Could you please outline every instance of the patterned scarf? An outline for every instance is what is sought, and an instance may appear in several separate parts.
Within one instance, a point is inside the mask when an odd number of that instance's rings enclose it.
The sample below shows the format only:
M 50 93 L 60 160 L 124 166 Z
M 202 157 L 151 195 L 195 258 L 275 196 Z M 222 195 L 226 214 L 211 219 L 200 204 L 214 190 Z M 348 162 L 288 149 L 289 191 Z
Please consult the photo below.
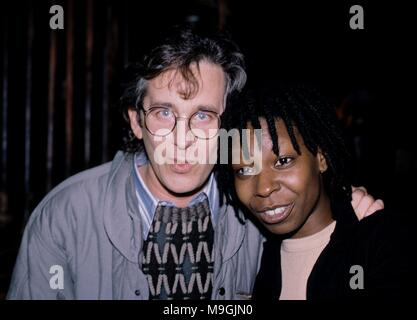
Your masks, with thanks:
M 184 299 L 201 300 L 211 298 L 213 279 L 213 246 L 214 234 L 208 200 L 204 201 L 190 207 L 182 208 L 158 205 L 150 230 L 142 251 L 143 257 L 142 269 L 147 278 L 150 291 L 150 300 L 171 299 L 180 300 Z

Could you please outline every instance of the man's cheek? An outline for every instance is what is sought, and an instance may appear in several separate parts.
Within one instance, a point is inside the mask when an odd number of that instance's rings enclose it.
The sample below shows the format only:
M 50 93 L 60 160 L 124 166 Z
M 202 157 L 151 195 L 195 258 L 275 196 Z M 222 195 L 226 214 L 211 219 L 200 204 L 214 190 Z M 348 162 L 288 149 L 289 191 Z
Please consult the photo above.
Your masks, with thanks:
M 151 157 L 154 162 L 159 165 L 172 164 L 174 159 L 175 151 L 175 147 L 173 143 L 169 140 L 162 137 L 155 136 L 153 141 L 146 141 L 145 146 L 148 156 Z
M 217 163 L 218 149 L 218 140 L 219 139 L 216 138 L 208 140 L 207 148 L 208 156 L 208 164 L 209 164 L 213 165 Z
M 217 160 L 217 139 L 205 140 L 199 139 L 186 150 L 186 158 L 188 162 L 193 164 L 210 165 L 215 164 Z

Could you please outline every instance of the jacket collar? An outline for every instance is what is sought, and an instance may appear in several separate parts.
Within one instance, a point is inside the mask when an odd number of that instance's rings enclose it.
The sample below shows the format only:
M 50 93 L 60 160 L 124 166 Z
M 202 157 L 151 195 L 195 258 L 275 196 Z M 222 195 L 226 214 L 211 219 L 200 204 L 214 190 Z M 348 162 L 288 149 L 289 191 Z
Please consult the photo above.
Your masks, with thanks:
M 341 199 L 337 199 L 333 200 L 331 205 L 332 207 L 333 218 L 337 221 L 335 229 L 331 237 L 331 244 L 335 244 L 344 239 L 353 232 L 352 230 L 358 225 L 359 221 L 353 209 L 349 200 L 345 198 Z
M 108 180 L 103 208 L 104 212 L 104 227 L 111 242 L 117 250 L 130 261 L 136 263 L 138 262 L 138 254 L 142 245 L 141 234 L 141 228 L 139 219 L 134 214 L 131 206 L 135 201 L 134 186 L 132 176 L 132 166 L 133 156 L 128 153 L 118 152 L 115 157 L 112 163 Z

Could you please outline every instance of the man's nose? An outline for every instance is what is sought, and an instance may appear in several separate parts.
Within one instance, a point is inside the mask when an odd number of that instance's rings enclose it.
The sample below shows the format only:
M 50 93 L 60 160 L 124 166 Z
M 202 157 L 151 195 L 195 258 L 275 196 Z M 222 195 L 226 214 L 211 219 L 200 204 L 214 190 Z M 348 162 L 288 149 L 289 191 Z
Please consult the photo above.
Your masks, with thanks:
M 194 137 L 188 125 L 188 118 L 178 117 L 177 120 L 176 126 L 174 130 L 174 142 L 177 147 L 181 149 L 186 149 L 193 143 L 194 139 Z
M 263 171 L 257 176 L 256 195 L 259 197 L 265 198 L 269 197 L 272 193 L 279 190 L 280 188 L 280 183 L 275 178 L 274 180 L 274 175 L 265 171 Z

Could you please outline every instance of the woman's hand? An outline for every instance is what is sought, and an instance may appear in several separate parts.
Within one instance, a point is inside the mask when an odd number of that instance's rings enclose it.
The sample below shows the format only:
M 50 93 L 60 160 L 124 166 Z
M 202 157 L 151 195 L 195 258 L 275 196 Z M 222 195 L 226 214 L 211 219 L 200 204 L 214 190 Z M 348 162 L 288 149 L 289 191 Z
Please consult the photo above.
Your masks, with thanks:
M 366 189 L 363 187 L 352 187 L 352 199 L 351 203 L 354 210 L 359 220 L 363 219 L 363 218 L 372 214 L 375 212 L 384 208 L 384 204 L 381 199 L 375 200 L 372 196 L 368 194 Z

